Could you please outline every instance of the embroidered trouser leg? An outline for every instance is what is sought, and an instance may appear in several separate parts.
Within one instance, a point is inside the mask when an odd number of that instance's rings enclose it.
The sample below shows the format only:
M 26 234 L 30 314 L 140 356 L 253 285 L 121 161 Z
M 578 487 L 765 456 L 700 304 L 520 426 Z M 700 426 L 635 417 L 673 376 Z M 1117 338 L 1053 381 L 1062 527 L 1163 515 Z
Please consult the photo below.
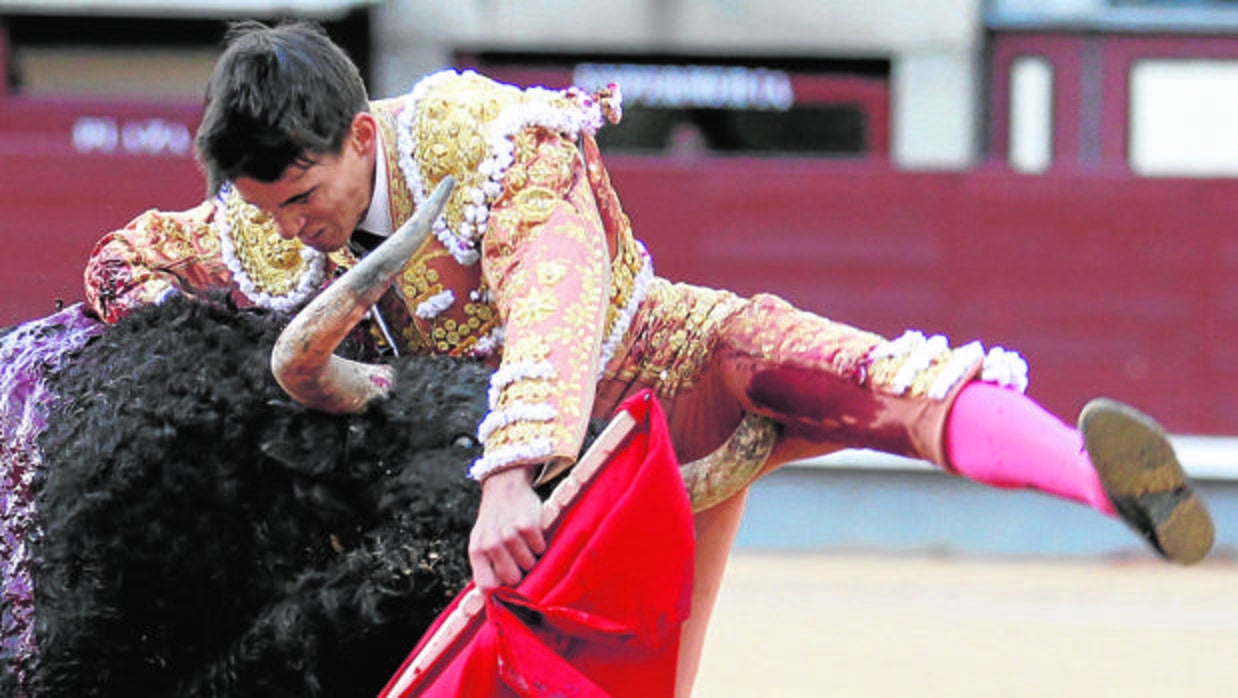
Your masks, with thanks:
M 862 447 L 921 458 L 945 465 L 943 438 L 946 417 L 958 386 L 952 386 L 940 400 L 926 397 L 918 382 L 900 390 L 884 377 L 899 375 L 898 369 L 872 360 L 873 349 L 886 343 L 885 338 L 802 311 L 773 296 L 761 295 L 746 300 L 730 293 L 657 280 L 634 320 L 627 341 L 610 363 L 600 387 L 596 416 L 607 414 L 620 399 L 641 388 L 652 387 L 663 404 L 680 459 L 686 461 L 704 456 L 728 438 L 745 411 L 768 416 L 780 424 L 783 429 L 769 466 L 846 447 Z M 970 375 L 955 381 L 961 386 Z

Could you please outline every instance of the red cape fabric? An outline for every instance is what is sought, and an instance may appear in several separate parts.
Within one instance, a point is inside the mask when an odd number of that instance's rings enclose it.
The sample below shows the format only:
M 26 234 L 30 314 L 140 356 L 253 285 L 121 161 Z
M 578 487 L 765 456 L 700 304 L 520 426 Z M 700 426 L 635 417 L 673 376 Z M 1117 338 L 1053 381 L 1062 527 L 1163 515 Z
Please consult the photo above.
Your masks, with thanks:
M 664 416 L 655 398 L 646 392 L 627 400 L 621 408 L 637 419 L 631 435 L 575 500 L 549 533 L 549 548 L 536 566 L 515 589 L 500 589 L 486 596 L 484 609 L 435 664 L 397 692 L 400 675 L 472 587 L 466 588 L 437 620 L 379 698 L 409 698 L 413 696 L 466 696 L 470 698 L 554 696 L 627 696 L 650 698 L 673 695 L 681 626 L 690 611 L 694 546 L 692 515 L 667 432 Z

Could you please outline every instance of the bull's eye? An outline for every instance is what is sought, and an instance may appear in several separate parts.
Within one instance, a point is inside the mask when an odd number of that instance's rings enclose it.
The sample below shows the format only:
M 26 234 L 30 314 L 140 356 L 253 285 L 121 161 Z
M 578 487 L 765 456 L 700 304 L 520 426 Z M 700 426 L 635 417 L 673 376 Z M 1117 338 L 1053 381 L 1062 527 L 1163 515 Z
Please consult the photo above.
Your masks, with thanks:
M 454 447 L 473 449 L 479 446 L 479 443 L 474 436 L 467 434 L 461 434 L 456 436 L 452 443 Z

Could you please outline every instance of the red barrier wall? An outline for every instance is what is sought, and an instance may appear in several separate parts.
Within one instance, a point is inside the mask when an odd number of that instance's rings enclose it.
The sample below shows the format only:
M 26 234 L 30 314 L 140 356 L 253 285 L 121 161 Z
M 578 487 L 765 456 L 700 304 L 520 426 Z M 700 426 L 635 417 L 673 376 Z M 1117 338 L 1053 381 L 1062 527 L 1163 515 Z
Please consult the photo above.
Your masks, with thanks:
M 1032 394 L 1058 414 L 1070 420 L 1089 397 L 1104 394 L 1144 406 L 1178 433 L 1238 434 L 1238 362 L 1232 348 L 1238 337 L 1238 237 L 1231 230 L 1238 217 L 1238 180 L 1162 180 L 1069 175 L 1030 177 L 995 171 L 919 174 L 827 162 L 718 160 L 676 164 L 614 158 L 611 170 L 640 236 L 645 239 L 663 276 L 751 292 L 768 290 L 829 317 L 893 336 L 908 328 L 946 334 L 956 345 L 975 339 L 1020 350 L 1032 363 Z
M 1238 180 L 1160 180 L 1065 174 L 1031 177 L 984 169 L 965 173 L 905 173 L 876 164 L 796 160 L 707 159 L 684 161 L 613 157 L 611 171 L 637 229 L 654 254 L 658 272 L 669 278 L 732 288 L 744 293 L 773 291 L 810 310 L 887 335 L 911 328 L 946 334 L 956 345 L 975 339 L 1020 350 L 1032 364 L 1032 395 L 1069 420 L 1092 395 L 1105 394 L 1141 405 L 1179 433 L 1238 434 L 1238 362 L 1231 347 L 1238 336 L 1238 240 L 1230 228 L 1238 217 Z M 0 327 L 50 312 L 55 299 L 80 300 L 81 266 L 97 238 L 150 207 L 187 208 L 199 200 L 204 187 L 190 156 L 150 147 L 99 146 L 83 153 L 71 137 L 83 112 L 117 123 L 197 124 L 194 110 L 105 104 L 31 105 L 10 96 L 0 111 Z
M 72 302 L 82 298 L 82 268 L 95 242 L 107 231 L 120 227 L 149 207 L 188 208 L 201 201 L 206 187 L 192 158 L 188 139 L 196 129 L 201 107 L 92 100 L 34 100 L 10 95 L 0 103 L 0 253 L 0 328 L 53 311 L 57 300 Z

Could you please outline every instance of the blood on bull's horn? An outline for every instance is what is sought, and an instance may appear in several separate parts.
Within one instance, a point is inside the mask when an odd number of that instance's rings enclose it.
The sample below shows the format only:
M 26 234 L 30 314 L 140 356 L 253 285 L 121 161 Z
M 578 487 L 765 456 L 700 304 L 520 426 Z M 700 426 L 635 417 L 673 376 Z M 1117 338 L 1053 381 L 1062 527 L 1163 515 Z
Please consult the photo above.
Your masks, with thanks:
M 336 414 L 360 412 L 372 400 L 386 395 L 392 386 L 393 374 L 391 366 L 351 361 L 333 353 L 352 329 L 378 300 L 431 230 L 454 187 L 454 178 L 445 177 L 412 218 L 384 242 L 328 287 L 297 314 L 281 334 L 272 351 L 271 368 L 278 383 L 291 397 L 312 408 Z

